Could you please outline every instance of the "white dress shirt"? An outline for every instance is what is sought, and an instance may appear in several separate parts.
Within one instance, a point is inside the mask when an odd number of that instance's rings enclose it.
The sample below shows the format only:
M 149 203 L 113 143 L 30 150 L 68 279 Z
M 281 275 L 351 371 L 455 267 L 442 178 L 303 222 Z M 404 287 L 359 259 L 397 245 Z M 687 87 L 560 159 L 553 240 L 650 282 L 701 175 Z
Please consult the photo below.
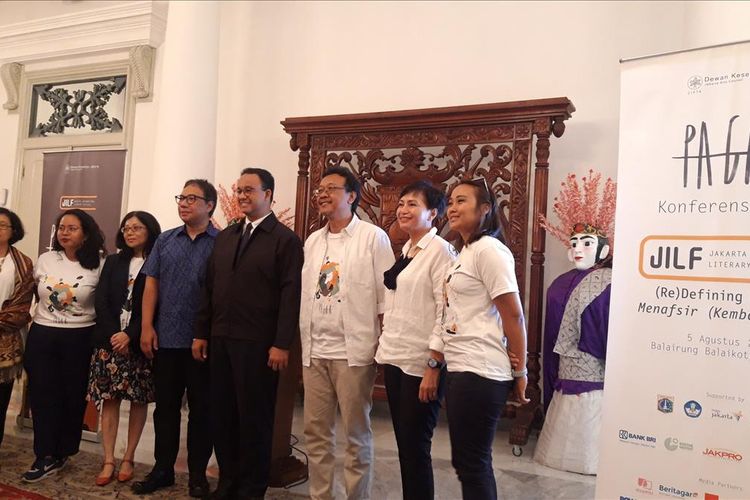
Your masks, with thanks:
M 340 293 L 342 297 L 342 316 L 346 347 L 346 357 L 349 366 L 366 366 L 373 363 L 380 330 L 378 315 L 384 312 L 385 287 L 383 283 L 383 273 L 389 269 L 395 261 L 388 236 L 381 228 L 361 220 L 355 214 L 347 227 L 343 229 L 347 234 L 341 271 L 342 280 Z M 321 265 L 325 256 L 327 235 L 330 229 L 326 226 L 309 235 L 304 247 L 305 259 L 302 271 L 302 287 L 300 317 L 300 328 L 303 366 L 310 366 L 312 344 L 316 329 L 312 317 Z
M 510 250 L 497 239 L 488 236 L 484 236 L 478 240 L 464 247 L 446 277 L 445 297 L 446 303 L 442 337 L 445 344 L 443 351 L 449 372 L 471 372 L 486 378 L 501 381 L 512 380 L 510 361 L 506 349 L 506 340 L 499 312 L 493 302 L 494 298 L 507 293 L 519 292 L 515 274 L 515 260 Z
M 443 343 L 441 333 L 444 302 L 443 297 L 443 284 L 448 270 L 456 258 L 457 254 L 454 248 L 437 234 L 437 228 L 432 228 L 416 245 L 420 249 L 413 259 L 398 275 L 396 290 L 386 290 L 385 301 L 386 305 L 383 332 L 380 338 L 376 361 L 381 364 L 390 364 L 398 367 L 406 374 L 421 378 L 424 374 L 431 348 L 439 352 L 443 352 Z M 411 241 L 407 241 L 402 252 L 405 257 L 411 249 Z

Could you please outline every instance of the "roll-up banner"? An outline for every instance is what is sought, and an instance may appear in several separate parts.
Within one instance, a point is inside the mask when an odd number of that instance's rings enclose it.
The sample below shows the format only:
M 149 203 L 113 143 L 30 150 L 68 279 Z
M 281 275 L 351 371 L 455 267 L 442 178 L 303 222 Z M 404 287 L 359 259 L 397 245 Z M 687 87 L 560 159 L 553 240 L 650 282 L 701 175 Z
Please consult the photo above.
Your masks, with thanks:
M 39 254 L 46 252 L 51 248 L 55 235 L 54 223 L 61 211 L 77 208 L 88 212 L 97 222 L 105 236 L 105 243 L 108 251 L 113 253 L 116 249 L 114 244 L 120 221 L 126 150 L 98 150 L 94 151 L 56 152 L 44 154 Z
M 600 461 L 596 498 L 605 499 L 697 498 L 703 500 L 750 499 L 750 333 L 750 43 L 740 43 L 630 61 L 622 63 L 617 208 L 609 338 L 607 356 Z

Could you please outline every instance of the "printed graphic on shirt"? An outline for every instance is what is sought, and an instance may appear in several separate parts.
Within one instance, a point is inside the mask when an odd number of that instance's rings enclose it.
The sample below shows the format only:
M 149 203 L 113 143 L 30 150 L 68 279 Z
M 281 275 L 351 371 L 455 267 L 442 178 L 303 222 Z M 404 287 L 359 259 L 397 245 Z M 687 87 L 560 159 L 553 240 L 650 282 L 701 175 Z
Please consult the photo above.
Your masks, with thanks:
M 133 273 L 129 273 L 127 285 L 128 287 L 128 293 L 127 298 L 121 309 L 120 317 L 121 329 L 124 330 L 129 324 L 132 313 L 133 305 L 133 297 L 132 297 L 134 281 L 135 281 L 136 277 Z
M 452 280 L 454 273 L 462 266 L 459 264 L 449 272 L 443 284 L 443 301 L 444 299 L 443 317 L 442 321 L 444 329 L 447 334 L 454 335 L 456 334 L 458 329 L 455 316 L 455 312 L 450 307 L 449 293 L 451 278 Z
M 44 303 L 50 313 L 56 312 L 76 317 L 83 315 L 83 310 L 78 301 L 75 291 L 83 279 L 83 276 L 76 276 L 74 285 L 68 284 L 62 278 L 58 280 L 51 276 L 45 274 L 43 281 L 45 288 L 51 292 Z
M 331 314 L 335 303 L 340 302 L 340 300 L 337 296 L 340 290 L 340 264 L 337 262 L 331 262 L 328 255 L 321 267 L 315 299 L 319 302 L 320 312 L 324 314 Z

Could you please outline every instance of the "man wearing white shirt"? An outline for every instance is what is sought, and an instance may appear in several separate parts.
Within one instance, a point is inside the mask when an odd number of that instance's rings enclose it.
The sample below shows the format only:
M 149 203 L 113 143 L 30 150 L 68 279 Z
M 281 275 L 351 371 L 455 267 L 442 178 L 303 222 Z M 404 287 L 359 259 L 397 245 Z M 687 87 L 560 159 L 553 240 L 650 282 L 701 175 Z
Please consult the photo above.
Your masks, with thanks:
M 362 187 L 352 172 L 342 167 L 332 167 L 325 171 L 319 186 L 315 191 L 319 212 L 327 218 L 328 224 L 308 237 L 304 248 L 305 260 L 302 272 L 302 293 L 300 315 L 300 327 L 305 394 L 304 409 L 305 437 L 309 460 L 310 492 L 311 499 L 333 499 L 334 458 L 336 410 L 338 406 L 347 440 L 344 468 L 344 479 L 347 499 L 370 499 L 374 457 L 370 416 L 375 370 L 374 359 L 384 307 L 385 288 L 382 274 L 393 265 L 395 259 L 386 233 L 377 226 L 360 220 L 355 214 Z

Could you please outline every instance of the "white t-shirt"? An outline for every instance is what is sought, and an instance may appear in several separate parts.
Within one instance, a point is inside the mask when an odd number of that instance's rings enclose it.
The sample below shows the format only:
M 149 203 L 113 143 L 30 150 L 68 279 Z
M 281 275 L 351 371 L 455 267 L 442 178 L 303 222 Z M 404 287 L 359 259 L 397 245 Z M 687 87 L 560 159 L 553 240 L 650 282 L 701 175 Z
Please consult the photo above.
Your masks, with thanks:
M 416 243 L 420 249 L 411 262 L 398 274 L 396 290 L 386 290 L 383 329 L 375 359 L 379 364 L 390 364 L 398 367 L 406 374 L 417 377 L 422 377 L 426 368 L 430 347 L 442 353 L 443 346 L 441 341 L 435 344 L 431 338 L 441 339 L 443 308 L 443 285 L 446 273 L 456 258 L 456 253 L 452 246 L 437 234 L 434 228 Z M 401 253 L 406 256 L 412 245 L 408 240 Z
M 511 251 L 495 238 L 485 236 L 463 248 L 457 260 L 447 274 L 445 284 L 445 315 L 443 321 L 444 354 L 449 372 L 471 372 L 486 378 L 501 381 L 512 379 L 510 362 L 506 350 L 506 343 L 500 315 L 492 300 L 500 295 L 519 291 L 514 270 L 515 262 Z
M 144 257 L 132 257 L 129 264 L 128 283 L 127 281 L 128 291 L 127 298 L 121 309 L 120 318 L 120 327 L 122 332 L 129 325 L 132 314 L 132 298 L 134 283 L 145 261 Z
M 312 309 L 312 336 L 311 357 L 321 359 L 346 359 L 346 345 L 342 315 L 344 296 L 341 292 L 343 261 L 347 234 L 343 231 L 339 233 L 328 233 L 326 240 L 326 252 L 321 266 Z
M 100 260 L 99 267 L 92 270 L 84 269 L 79 263 L 68 260 L 63 251 L 49 251 L 40 256 L 34 268 L 34 273 L 39 299 L 39 303 L 36 308 L 33 321 L 41 325 L 62 328 L 80 328 L 94 325 L 96 316 L 95 311 L 95 293 L 104 259 Z
M 15 264 L 9 249 L 4 260 L 0 259 L 2 263 L 0 269 L 0 308 L 4 302 L 12 296 L 15 285 Z

